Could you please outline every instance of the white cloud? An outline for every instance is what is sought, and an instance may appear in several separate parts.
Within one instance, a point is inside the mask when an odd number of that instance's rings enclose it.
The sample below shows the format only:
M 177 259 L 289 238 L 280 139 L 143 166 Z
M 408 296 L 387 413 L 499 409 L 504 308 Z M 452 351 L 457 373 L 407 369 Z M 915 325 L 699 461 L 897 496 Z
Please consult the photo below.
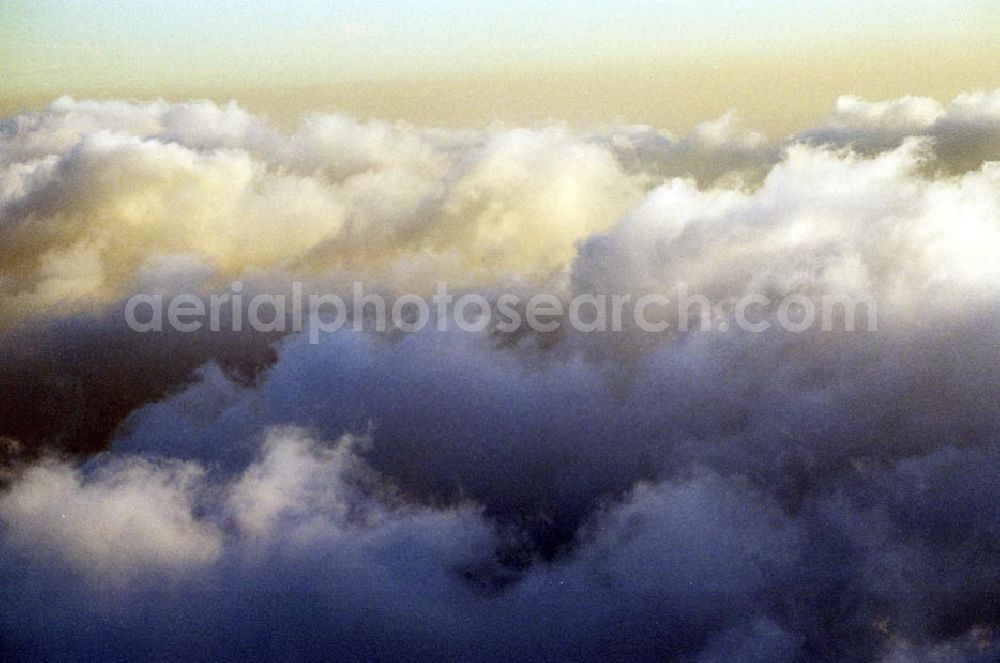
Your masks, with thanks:
M 165 570 L 180 571 L 214 562 L 221 550 L 221 538 L 218 529 L 197 519 L 193 513 L 196 492 L 203 477 L 200 469 L 193 465 L 174 463 L 159 464 L 137 458 L 126 458 L 113 462 L 89 476 L 65 464 L 45 463 L 28 469 L 0 499 L 0 518 L 6 524 L 8 540 L 31 551 L 56 554 L 81 573 L 114 585 L 126 582 L 143 572 Z

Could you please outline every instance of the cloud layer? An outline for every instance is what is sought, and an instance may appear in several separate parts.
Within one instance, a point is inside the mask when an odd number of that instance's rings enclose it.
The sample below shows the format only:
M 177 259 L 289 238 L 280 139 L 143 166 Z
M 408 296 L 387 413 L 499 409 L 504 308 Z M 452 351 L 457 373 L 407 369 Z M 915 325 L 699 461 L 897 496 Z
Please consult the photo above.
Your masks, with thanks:
M 872 103 L 845 96 L 823 124 L 798 136 L 772 141 L 726 116 L 679 138 L 634 125 L 584 133 L 565 126 L 448 131 L 316 115 L 288 134 L 234 105 L 56 101 L 45 110 L 0 123 L 0 435 L 4 457 L 0 501 L 0 648 L 29 658 L 152 657 L 598 659 L 649 657 L 689 660 L 991 660 L 1000 619 L 1000 364 L 1000 92 L 963 95 L 947 105 L 918 98 Z M 294 280 L 339 293 L 355 278 L 380 291 L 426 293 L 440 280 L 459 291 L 576 294 L 672 292 L 680 284 L 711 299 L 711 329 L 732 322 L 737 297 L 840 294 L 878 301 L 878 331 L 680 331 L 596 333 L 339 332 L 312 344 L 307 336 L 232 332 L 136 334 L 124 326 L 121 303 L 134 292 L 211 292 L 239 278 L 250 292 L 284 291 Z

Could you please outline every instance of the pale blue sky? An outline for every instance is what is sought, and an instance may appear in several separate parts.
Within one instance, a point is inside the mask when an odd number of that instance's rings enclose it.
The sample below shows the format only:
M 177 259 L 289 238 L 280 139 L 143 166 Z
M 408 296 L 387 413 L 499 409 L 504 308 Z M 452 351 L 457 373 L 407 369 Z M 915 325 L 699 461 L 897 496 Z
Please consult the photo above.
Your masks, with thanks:
M 671 57 L 680 54 L 791 52 L 824 46 L 890 40 L 896 44 L 955 39 L 986 32 L 999 4 L 992 0 L 879 2 L 869 1 L 772 0 L 764 3 L 747 0 L 636 0 L 625 5 L 609 0 L 530 2 L 523 0 L 501 2 L 481 0 L 405 2 L 397 0 L 322 2 L 318 0 L 243 0 L 239 2 L 124 0 L 18 0 L 3 2 L 7 74 L 28 86 L 50 78 L 115 83 L 144 76 L 175 82 L 185 80 L 223 81 L 286 78 L 300 81 L 421 75 L 522 63 L 581 62 Z
M 680 129 L 735 108 L 754 125 L 776 133 L 808 126 L 829 111 L 839 94 L 853 94 L 878 99 L 919 93 L 945 100 L 966 90 L 1000 88 L 1000 0 L 764 0 L 547 0 L 423 0 L 343 0 L 335 3 L 316 0 L 0 0 L 0 115 L 32 109 L 61 96 L 237 100 L 252 109 L 295 122 L 305 111 L 344 112 L 361 117 L 399 118 L 419 123 L 478 124 L 495 120 L 530 121 L 560 118 L 587 124 L 627 120 Z

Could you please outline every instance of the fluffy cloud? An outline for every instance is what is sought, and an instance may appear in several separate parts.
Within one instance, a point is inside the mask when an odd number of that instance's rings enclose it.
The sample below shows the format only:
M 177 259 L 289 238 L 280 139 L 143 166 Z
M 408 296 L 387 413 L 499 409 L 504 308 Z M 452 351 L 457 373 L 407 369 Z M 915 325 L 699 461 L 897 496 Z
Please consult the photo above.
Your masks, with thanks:
M 0 616 L 4 650 L 27 658 L 237 656 L 328 658 L 669 658 L 689 660 L 991 658 L 999 615 L 1000 371 L 995 358 L 1000 327 L 1000 174 L 997 93 L 963 95 L 947 106 L 917 98 L 872 103 L 846 97 L 817 129 L 774 142 L 723 116 L 679 138 L 640 126 L 583 134 L 564 126 L 451 132 L 326 115 L 307 118 L 292 134 L 279 131 L 235 105 L 57 101 L 44 111 L 6 120 L 0 130 L 0 363 L 0 447 L 7 458 L 0 479 Z M 122 300 L 133 292 L 208 292 L 239 277 L 251 291 L 281 290 L 297 279 L 339 293 L 355 277 L 376 291 L 423 292 L 438 279 L 471 292 L 672 294 L 679 285 L 709 298 L 711 330 L 647 333 L 630 324 L 617 333 L 341 332 L 311 343 L 305 334 L 130 332 L 122 321 Z M 828 292 L 877 302 L 877 331 L 715 332 L 743 295 L 820 297 Z M 754 315 L 773 322 L 779 311 L 765 304 Z
M 898 100 L 882 102 L 869 102 L 850 96 L 840 98 L 832 115 L 820 126 L 802 133 L 797 139 L 809 142 L 848 146 L 869 153 L 896 147 L 909 136 L 925 136 L 932 139 L 938 159 L 933 165 L 950 173 L 967 171 L 978 168 L 983 162 L 996 160 L 1000 144 L 1000 91 L 962 94 L 945 107 L 933 99 L 921 97 L 906 97 Z
M 40 116 L 22 116 L 8 123 L 1 137 L 7 156 L 0 205 L 5 238 L 0 283 L 4 318 L 99 308 L 128 293 L 134 281 L 151 263 L 180 254 L 201 262 L 221 279 L 238 278 L 248 271 L 289 270 L 296 276 L 346 272 L 422 285 L 446 276 L 457 284 L 484 285 L 501 276 L 544 278 L 566 266 L 577 240 L 609 224 L 643 192 L 637 177 L 626 175 L 610 152 L 559 127 L 450 134 L 373 122 L 363 125 L 343 117 L 312 117 L 292 136 L 280 136 L 238 108 L 199 104 L 138 106 L 59 100 Z
M 584 242 L 572 272 L 579 292 L 663 292 L 685 282 L 692 292 L 707 294 L 717 302 L 747 294 L 832 293 L 875 296 L 883 308 L 921 309 L 924 305 L 914 300 L 934 289 L 961 289 L 966 297 L 974 292 L 993 296 L 1000 276 L 992 256 L 1000 242 L 1000 169 L 994 163 L 956 178 L 929 181 L 915 174 L 930 156 L 927 143 L 916 139 L 870 158 L 797 146 L 789 148 L 783 161 L 774 166 L 758 188 L 750 192 L 713 189 L 702 191 L 689 181 L 676 179 L 658 188 L 609 232 L 593 235 Z
M 46 463 L 29 468 L 3 497 L 0 516 L 7 525 L 9 541 L 16 547 L 31 551 L 42 550 L 55 554 L 78 571 L 112 583 L 119 583 L 148 568 L 180 569 L 213 561 L 219 553 L 220 541 L 216 530 L 197 521 L 192 515 L 194 487 L 200 479 L 201 470 L 190 465 L 171 464 L 161 468 L 143 459 L 117 459 L 85 479 L 78 470 L 64 464 Z
M 898 147 L 909 136 L 926 136 L 931 167 L 972 170 L 997 155 L 998 94 L 962 95 L 946 108 L 927 98 L 871 103 L 844 97 L 827 123 L 788 140 L 771 142 L 759 133 L 740 129 L 733 114 L 698 126 L 686 137 L 676 138 L 647 127 L 623 127 L 596 134 L 578 134 L 559 124 L 532 130 L 495 128 L 485 131 L 424 130 L 374 121 L 362 124 L 340 116 L 311 116 L 292 134 L 284 134 L 234 105 L 56 101 L 41 113 L 18 116 L 0 124 L 1 166 L 0 207 L 4 236 L 0 282 L 4 320 L 39 314 L 98 309 L 135 289 L 135 279 L 163 260 L 180 255 L 202 263 L 217 283 L 258 271 L 287 271 L 294 276 L 356 274 L 423 289 L 436 278 L 447 278 L 456 285 L 483 287 L 502 277 L 539 282 L 556 277 L 573 258 L 575 243 L 606 228 L 664 177 L 692 176 L 704 186 L 714 181 L 731 187 L 759 181 L 800 142 L 853 148 L 868 154 Z

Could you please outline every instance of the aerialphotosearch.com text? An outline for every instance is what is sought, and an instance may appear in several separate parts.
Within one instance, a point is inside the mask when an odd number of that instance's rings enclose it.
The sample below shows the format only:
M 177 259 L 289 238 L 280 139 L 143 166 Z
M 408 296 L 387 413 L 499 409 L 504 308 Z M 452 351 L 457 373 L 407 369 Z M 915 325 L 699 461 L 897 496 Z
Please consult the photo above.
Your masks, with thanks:
M 228 292 L 199 295 L 189 293 L 172 295 L 140 293 L 127 299 L 124 310 L 126 323 L 136 333 L 162 332 L 166 326 L 179 332 L 255 330 L 262 333 L 307 332 L 311 343 L 342 329 L 417 332 L 431 325 L 439 331 L 458 330 L 475 333 L 491 328 L 500 333 L 516 333 L 526 328 L 539 333 L 555 332 L 566 325 L 581 333 L 636 331 L 652 333 L 696 331 L 761 333 L 776 328 L 795 334 L 817 329 L 824 331 L 876 331 L 878 306 L 871 296 L 788 294 L 777 299 L 755 292 L 714 302 L 703 294 L 691 293 L 683 282 L 670 293 L 616 294 L 580 294 L 560 297 L 547 292 L 526 296 L 509 293 L 487 296 L 475 293 L 452 294 L 445 283 L 438 283 L 431 297 L 407 293 L 393 297 L 366 291 L 362 282 L 353 282 L 350 297 L 331 293 L 306 293 L 302 283 L 293 283 L 288 293 L 246 293 L 243 282 L 233 282 Z

